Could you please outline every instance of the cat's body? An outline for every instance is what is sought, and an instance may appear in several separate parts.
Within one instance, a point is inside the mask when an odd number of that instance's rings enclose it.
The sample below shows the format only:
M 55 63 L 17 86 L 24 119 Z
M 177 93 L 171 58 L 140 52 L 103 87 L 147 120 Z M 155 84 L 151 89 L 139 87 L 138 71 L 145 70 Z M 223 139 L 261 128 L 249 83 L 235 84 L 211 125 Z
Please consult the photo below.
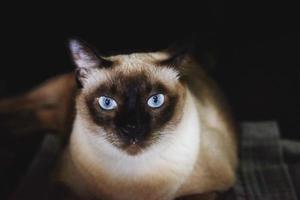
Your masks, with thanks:
M 75 62 L 82 71 L 78 73 L 83 87 L 76 97 L 76 113 L 70 140 L 60 160 L 57 170 L 57 180 L 67 185 L 75 195 L 83 199 L 134 200 L 142 199 L 153 200 L 169 200 L 184 196 L 224 191 L 231 187 L 235 180 L 236 154 L 235 128 L 223 99 L 214 83 L 196 62 L 188 61 L 180 64 L 185 68 L 184 72 L 161 63 L 169 57 L 166 53 L 144 53 L 115 56 L 106 59 L 112 62 L 110 67 L 94 68 L 94 65 L 100 65 L 95 57 L 90 57 L 92 52 L 79 52 L 84 50 L 76 41 L 73 45 L 73 54 Z M 133 108 L 140 107 L 131 113 L 121 106 L 115 111 L 107 111 L 100 110 L 95 113 L 94 101 L 95 95 L 107 94 L 98 86 L 103 85 L 112 85 L 116 93 L 123 93 L 122 97 L 135 90 L 128 99 L 134 97 L 136 101 Z M 148 85 L 157 85 L 165 95 L 165 108 L 150 110 L 139 104 L 138 99 L 143 99 L 140 94 Z M 124 118 L 132 119 L 138 128 L 130 129 L 134 131 L 137 129 L 144 133 L 140 137 L 139 132 L 122 137 L 114 133 L 123 122 Z M 148 120 L 151 125 L 144 124 L 140 119 Z M 149 128 L 140 127 L 139 123 Z M 122 114 L 122 119 L 116 118 Z

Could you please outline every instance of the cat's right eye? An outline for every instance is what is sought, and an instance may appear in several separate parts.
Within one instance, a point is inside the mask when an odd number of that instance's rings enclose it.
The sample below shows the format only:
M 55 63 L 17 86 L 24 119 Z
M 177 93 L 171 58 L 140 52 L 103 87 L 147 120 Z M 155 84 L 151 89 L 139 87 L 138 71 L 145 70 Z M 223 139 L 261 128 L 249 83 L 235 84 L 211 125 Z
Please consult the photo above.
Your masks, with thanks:
M 112 110 L 116 108 L 117 106 L 117 104 L 115 100 L 109 97 L 105 96 L 101 96 L 98 100 L 99 105 L 102 109 L 107 110 Z

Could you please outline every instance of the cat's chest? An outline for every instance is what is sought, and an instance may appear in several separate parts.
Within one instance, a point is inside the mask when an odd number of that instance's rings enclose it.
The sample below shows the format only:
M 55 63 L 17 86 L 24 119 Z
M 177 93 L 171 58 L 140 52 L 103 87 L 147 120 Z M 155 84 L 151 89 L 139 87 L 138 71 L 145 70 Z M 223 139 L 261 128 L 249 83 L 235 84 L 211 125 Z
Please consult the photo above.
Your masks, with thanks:
M 182 140 L 179 142 L 173 141 L 174 143 L 169 148 L 165 148 L 165 144 L 156 147 L 142 155 L 136 157 L 126 156 L 117 153 L 111 154 L 112 149 L 106 150 L 103 143 L 103 151 L 93 154 L 87 150 L 81 149 L 71 149 L 70 153 L 67 157 L 72 159 L 72 170 L 66 169 L 72 176 L 76 175 L 74 180 L 69 181 L 69 185 L 82 194 L 92 194 L 98 198 L 117 200 L 121 199 L 124 200 L 128 199 L 132 200 L 139 199 L 143 199 L 156 200 L 154 199 L 165 200 L 174 199 L 176 192 L 185 181 L 192 171 L 197 158 L 198 146 L 198 137 L 193 137 L 195 141 L 187 140 L 189 141 Z M 75 172 L 70 173 L 73 169 Z
M 172 176 L 163 176 L 157 169 L 157 174 L 152 174 L 152 176 L 148 176 L 137 178 L 120 178 L 106 177 L 94 187 L 94 189 L 93 193 L 100 197 L 105 199 L 118 200 L 138 200 L 142 199 L 155 200 L 169 200 L 174 199 L 176 192 L 177 191 L 181 181 L 176 177 Z
M 123 160 L 111 159 L 104 159 L 100 167 L 94 168 L 94 165 L 84 167 L 84 172 L 82 181 L 86 183 L 91 193 L 95 194 L 99 197 L 106 199 L 118 200 L 120 199 L 124 200 L 128 199 L 132 200 L 137 199 L 147 199 L 152 200 L 156 199 L 165 200 L 174 199 L 176 192 L 185 181 L 191 171 L 190 169 L 194 164 L 192 159 L 179 159 L 177 160 L 171 157 L 167 157 L 163 154 L 155 158 L 148 158 L 132 161 L 134 160 L 127 160 L 123 158 Z
M 69 160 L 67 165 L 66 161 L 63 172 L 63 178 L 74 193 L 85 199 L 98 199 L 121 200 L 138 200 L 142 199 L 153 200 L 170 200 L 175 198 L 176 192 L 182 184 L 186 176 L 186 172 L 179 168 L 173 167 L 169 165 L 164 165 L 167 163 L 158 163 L 150 168 L 147 169 L 144 165 L 140 166 L 145 170 L 138 169 L 139 166 L 133 166 L 131 168 L 124 169 L 118 168 L 118 164 L 114 167 L 108 169 L 106 165 L 102 165 L 96 169 L 92 166 L 87 165 L 83 166 L 79 166 L 71 161 Z

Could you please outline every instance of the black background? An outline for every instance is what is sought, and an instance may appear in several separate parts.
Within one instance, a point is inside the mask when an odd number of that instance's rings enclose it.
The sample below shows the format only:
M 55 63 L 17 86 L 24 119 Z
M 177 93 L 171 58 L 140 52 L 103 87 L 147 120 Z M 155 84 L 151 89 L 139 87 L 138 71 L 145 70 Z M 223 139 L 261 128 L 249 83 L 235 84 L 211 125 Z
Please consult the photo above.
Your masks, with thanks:
M 61 4 L 51 5 L 44 2 L 31 4 L 14 2 L 10 5 L 1 5 L 1 32 L 0 45 L 1 51 L 0 70 L 0 97 L 12 96 L 23 93 L 50 77 L 74 70 L 67 49 L 67 39 L 74 36 L 79 36 L 97 48 L 100 52 L 105 54 L 121 52 L 130 52 L 150 50 L 158 50 L 166 47 L 177 40 L 194 35 L 196 39 L 197 49 L 204 66 L 208 68 L 223 90 L 230 102 L 237 119 L 257 121 L 264 120 L 278 120 L 284 138 L 300 140 L 300 36 L 297 6 L 289 3 L 264 2 L 239 4 L 222 1 L 211 0 L 198 2 L 194 5 L 184 2 L 179 3 L 174 2 L 164 5 L 160 2 L 148 1 L 132 4 L 128 2 L 111 2 L 112 5 L 104 5 L 102 1 L 97 5 L 82 2 L 77 4 L 73 3 L 67 6 Z M 12 191 L 27 165 L 35 149 L 24 145 L 18 149 L 18 167 L 2 173 L 1 187 L 5 195 Z M 1 156 L 8 157 L 3 151 Z

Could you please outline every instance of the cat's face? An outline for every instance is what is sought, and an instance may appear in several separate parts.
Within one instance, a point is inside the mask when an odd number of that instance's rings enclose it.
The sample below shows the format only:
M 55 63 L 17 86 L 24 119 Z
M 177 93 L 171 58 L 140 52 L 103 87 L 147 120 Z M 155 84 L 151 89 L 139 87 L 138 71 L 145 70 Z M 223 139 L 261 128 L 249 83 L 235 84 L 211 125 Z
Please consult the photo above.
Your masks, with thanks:
M 118 148 L 132 155 L 136 154 L 154 143 L 177 126 L 176 125 L 180 120 L 185 99 L 185 91 L 184 86 L 179 79 L 180 74 L 175 68 L 165 65 L 158 64 L 163 60 L 167 59 L 168 55 L 161 53 L 152 53 L 124 55 L 115 56 L 103 59 L 97 56 L 82 43 L 73 40 L 70 44 L 72 54 L 77 67 L 77 77 L 82 87 L 77 98 L 77 113 L 85 123 L 88 134 L 98 134 L 103 137 L 109 142 Z

